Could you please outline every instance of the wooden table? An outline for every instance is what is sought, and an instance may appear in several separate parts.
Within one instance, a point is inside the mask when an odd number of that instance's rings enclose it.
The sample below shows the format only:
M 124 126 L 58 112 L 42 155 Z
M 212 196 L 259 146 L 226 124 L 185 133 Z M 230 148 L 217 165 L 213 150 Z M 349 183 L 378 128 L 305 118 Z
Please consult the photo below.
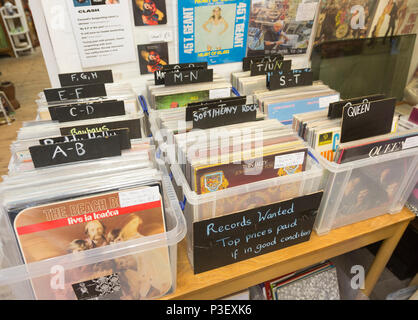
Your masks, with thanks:
M 415 215 L 405 207 L 400 213 L 393 215 L 387 214 L 333 230 L 328 234 L 320 237 L 314 232 L 311 237 L 310 241 L 227 266 L 196 275 L 194 275 L 186 254 L 186 245 L 185 240 L 179 244 L 177 279 L 177 290 L 172 294 L 164 297 L 165 300 L 173 299 L 178 300 L 195 300 L 217 299 L 243 290 L 249 287 L 269 280 L 360 248 L 379 241 L 384 240 L 366 276 L 364 293 L 369 296 L 410 221 L 414 219 Z

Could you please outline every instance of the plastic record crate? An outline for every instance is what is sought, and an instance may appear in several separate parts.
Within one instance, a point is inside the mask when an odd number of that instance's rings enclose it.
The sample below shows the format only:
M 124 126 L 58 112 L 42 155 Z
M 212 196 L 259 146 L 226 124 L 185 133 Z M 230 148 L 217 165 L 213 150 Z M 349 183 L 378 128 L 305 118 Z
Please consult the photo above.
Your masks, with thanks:
M 363 159 L 343 164 L 338 164 L 330 162 L 314 151 L 315 155 L 325 170 L 324 177 L 325 181 L 323 197 L 315 224 L 314 229 L 320 236 L 336 228 L 388 213 L 392 215 L 401 211 L 418 180 L 418 148 L 414 148 L 367 159 Z
M 172 164 L 171 169 L 174 179 L 174 184 L 182 188 L 185 199 L 184 214 L 186 218 L 187 228 L 188 232 L 186 238 L 187 239 L 188 257 L 193 266 L 193 236 L 192 231 L 194 222 L 230 214 L 241 211 L 259 207 L 269 204 L 287 200 L 320 191 L 323 172 L 321 165 L 310 155 L 307 162 L 307 169 L 303 172 L 287 176 L 279 177 L 230 188 L 206 194 L 199 195 L 191 189 L 185 177 L 178 164 Z
M 80 272 L 84 269 L 99 266 L 115 265 L 131 259 L 137 259 L 140 255 L 146 255 L 141 258 L 142 264 L 144 260 L 147 265 L 142 267 L 158 269 L 168 267 L 171 273 L 171 286 L 162 296 L 169 294 L 176 290 L 177 274 L 177 245 L 186 236 L 186 224 L 171 182 L 164 167 L 159 166 L 164 174 L 163 179 L 164 198 L 166 233 L 154 235 L 101 247 L 78 253 L 74 253 L 29 264 L 14 265 L 11 261 L 16 259 L 17 247 L 15 237 L 4 230 L 7 217 L 0 212 L 0 267 L 4 267 L 0 271 L 0 299 L 31 300 L 36 298 L 32 285 L 36 285 L 38 290 L 55 290 L 54 295 L 59 297 L 59 291 L 63 287 L 55 284 L 59 282 L 57 272 L 61 271 L 65 276 L 69 270 L 72 274 Z M 161 248 L 167 248 L 170 266 L 163 266 L 157 261 L 150 261 L 153 259 L 144 259 L 148 253 Z M 66 291 L 72 284 L 77 283 L 77 279 L 68 280 L 64 277 Z M 120 281 L 122 291 L 125 282 Z M 107 273 L 98 277 L 108 277 Z M 133 281 L 139 284 L 141 280 Z M 111 269 L 109 275 L 113 273 Z

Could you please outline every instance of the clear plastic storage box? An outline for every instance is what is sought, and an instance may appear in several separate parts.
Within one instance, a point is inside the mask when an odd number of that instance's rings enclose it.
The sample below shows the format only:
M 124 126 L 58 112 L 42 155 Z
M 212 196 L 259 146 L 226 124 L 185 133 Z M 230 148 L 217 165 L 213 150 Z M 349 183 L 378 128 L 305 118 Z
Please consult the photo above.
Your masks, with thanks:
M 306 171 L 288 176 L 279 177 L 230 188 L 206 194 L 199 195 L 191 189 L 185 177 L 178 164 L 172 164 L 171 169 L 174 179 L 174 184 L 178 186 L 182 189 L 185 199 L 184 213 L 186 220 L 188 232 L 186 238 L 187 239 L 188 257 L 193 266 L 193 236 L 192 231 L 194 222 L 231 214 L 245 210 L 251 209 L 317 192 L 321 190 L 321 182 L 323 174 L 323 169 L 310 155 L 308 158 Z
M 418 179 L 418 148 L 413 148 L 372 158 L 359 160 L 343 164 L 338 164 L 330 162 L 314 151 L 315 155 L 325 170 L 324 175 L 324 193 L 314 228 L 318 235 L 327 234 L 330 230 L 388 213 L 393 214 L 400 212 L 405 204 Z
M 164 283 L 158 283 L 165 290 L 159 293 L 158 297 L 175 292 L 177 279 L 177 245 L 186 236 L 186 224 L 171 182 L 164 167 L 159 166 L 163 173 L 164 201 L 166 232 L 110 245 L 28 264 L 16 264 L 20 260 L 19 252 L 14 235 L 9 233 L 5 214 L 0 213 L 0 299 L 32 300 L 37 299 L 34 288 L 36 287 L 38 291 L 56 291 L 52 293 L 56 298 L 68 299 L 68 292 L 73 288 L 72 299 L 81 299 L 76 293 L 77 277 L 78 272 L 99 268 L 97 279 L 91 285 L 100 286 L 100 290 L 109 293 L 115 286 L 119 286 L 119 291 L 130 291 L 129 298 L 134 299 L 141 299 L 141 290 L 152 290 L 163 277 L 154 277 L 150 283 L 143 283 L 138 269 L 143 268 L 157 272 L 162 269 L 169 270 L 171 281 Z M 156 253 L 151 260 L 149 254 L 162 249 L 168 251 L 169 265 L 162 265 L 163 260 L 167 263 L 167 259 L 156 259 Z M 120 282 L 114 280 L 113 274 L 118 274 L 119 266 L 124 265 L 122 270 L 128 270 L 120 275 Z M 103 299 L 110 299 L 118 298 L 116 294 L 110 294 Z M 136 260 L 136 269 L 129 265 L 132 260 Z M 131 281 L 124 281 L 122 277 L 130 277 Z M 60 291 L 67 293 L 61 297 Z

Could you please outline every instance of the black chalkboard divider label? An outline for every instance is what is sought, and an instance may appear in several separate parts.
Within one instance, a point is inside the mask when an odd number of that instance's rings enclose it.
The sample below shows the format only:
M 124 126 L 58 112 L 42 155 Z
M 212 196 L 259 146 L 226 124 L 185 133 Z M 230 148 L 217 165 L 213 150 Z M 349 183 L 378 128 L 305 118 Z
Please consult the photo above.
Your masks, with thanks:
M 251 76 L 263 75 L 268 73 L 271 72 L 282 71 L 286 72 L 291 71 L 292 60 L 276 60 L 274 61 L 267 61 L 255 63 L 251 64 Z
M 85 140 L 83 141 L 68 142 L 49 145 L 33 146 L 29 148 L 29 149 L 35 168 L 45 167 L 82 161 L 98 159 L 108 157 L 121 156 L 121 148 L 119 136 L 111 136 L 109 137 Z
M 392 130 L 395 112 L 396 102 L 396 98 L 388 98 L 386 99 L 352 105 L 348 105 L 344 107 L 342 121 L 340 143 L 344 143 L 390 133 Z
M 372 95 L 361 97 L 345 100 L 332 103 L 329 106 L 328 113 L 328 117 L 331 119 L 341 118 L 343 114 L 343 108 L 346 106 L 358 104 L 362 103 L 366 103 L 378 100 L 382 100 L 386 97 L 382 94 L 374 94 L 376 95 Z
M 301 86 L 308 86 L 313 84 L 313 72 L 309 69 L 297 69 L 290 71 L 286 72 L 280 71 L 276 72 L 268 73 L 267 78 L 267 86 L 269 90 L 276 90 L 286 88 Z
M 90 98 L 97 97 L 103 97 L 107 96 L 105 84 L 93 84 L 89 85 L 83 85 L 73 86 L 61 88 L 45 89 L 44 92 L 46 100 L 49 103 L 74 100 Z
M 165 76 L 165 86 L 173 86 L 178 85 L 198 83 L 207 82 L 213 82 L 213 69 L 195 69 L 195 70 L 175 72 L 167 72 Z
M 280 54 L 276 54 L 272 55 L 263 55 L 247 57 L 243 58 L 243 71 L 250 71 L 251 69 L 251 65 L 254 63 L 264 62 L 266 61 L 273 62 L 278 60 L 282 60 L 285 58 Z
M 225 99 L 219 99 L 218 98 L 216 102 L 208 103 L 198 103 L 188 104 L 187 108 L 186 109 L 186 121 L 193 121 L 193 114 L 197 111 L 204 108 L 214 108 L 222 106 L 238 106 L 245 105 L 248 98 L 244 97 L 235 97 L 232 99 L 227 98 Z
M 130 139 L 138 139 L 142 138 L 141 128 L 141 124 L 139 119 L 131 119 L 129 120 L 115 121 L 111 122 L 90 124 L 88 125 L 64 127 L 60 127 L 60 134 L 64 136 L 69 135 L 75 135 L 93 133 L 99 133 L 105 131 L 127 128 L 129 129 L 129 135 Z
M 323 191 L 292 199 L 216 218 L 201 221 L 193 223 L 193 257 L 194 273 L 197 274 L 245 260 L 281 249 L 304 242 L 309 241 L 323 193 Z
M 68 73 L 60 74 L 58 75 L 61 86 L 62 87 L 72 86 L 77 85 L 94 84 L 101 83 L 114 83 L 113 75 L 111 70 L 102 70 L 100 71 L 92 71 L 84 72 Z
M 206 129 L 228 125 L 237 124 L 246 122 L 255 121 L 257 114 L 257 104 L 251 104 L 249 105 L 237 105 L 227 106 L 221 105 L 209 108 L 205 106 L 198 110 L 193 113 L 193 129 Z
M 124 129 L 110 130 L 96 133 L 92 133 L 76 135 L 71 135 L 56 137 L 52 137 L 44 139 L 39 140 L 40 145 L 48 145 L 60 143 L 81 141 L 90 139 L 103 138 L 114 136 L 118 136 L 120 140 L 121 148 L 122 150 L 126 150 L 131 149 L 131 141 L 129 137 L 129 129 L 125 128 Z
M 165 76 L 167 72 L 177 72 L 190 70 L 201 69 L 207 69 L 208 64 L 206 63 L 208 62 L 202 62 L 198 63 L 192 63 L 176 64 L 172 64 L 163 66 L 162 70 L 157 70 L 159 71 L 154 72 L 154 77 L 155 85 L 161 85 L 165 84 Z
M 116 116 L 125 115 L 125 105 L 123 101 L 112 101 L 108 102 L 107 101 L 103 102 L 86 103 L 78 104 L 73 104 L 65 106 L 49 107 L 50 112 L 52 120 L 60 122 L 67 122 L 92 119 L 109 117 Z

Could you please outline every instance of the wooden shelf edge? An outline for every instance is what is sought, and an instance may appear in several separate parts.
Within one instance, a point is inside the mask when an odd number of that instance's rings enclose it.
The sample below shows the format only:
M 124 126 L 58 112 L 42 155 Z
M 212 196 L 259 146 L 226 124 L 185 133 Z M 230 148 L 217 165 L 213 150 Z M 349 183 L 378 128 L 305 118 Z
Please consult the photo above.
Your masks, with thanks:
M 177 288 L 174 293 L 164 297 L 160 300 L 177 300 L 216 299 L 294 271 L 363 247 L 390 237 L 402 225 L 414 219 L 415 215 L 405 207 L 400 213 L 392 215 L 387 214 L 333 230 L 327 235 L 319 236 L 314 233 L 310 241 L 220 268 L 197 275 L 194 275 L 187 258 L 185 240 L 179 246 L 179 257 L 177 269 Z

